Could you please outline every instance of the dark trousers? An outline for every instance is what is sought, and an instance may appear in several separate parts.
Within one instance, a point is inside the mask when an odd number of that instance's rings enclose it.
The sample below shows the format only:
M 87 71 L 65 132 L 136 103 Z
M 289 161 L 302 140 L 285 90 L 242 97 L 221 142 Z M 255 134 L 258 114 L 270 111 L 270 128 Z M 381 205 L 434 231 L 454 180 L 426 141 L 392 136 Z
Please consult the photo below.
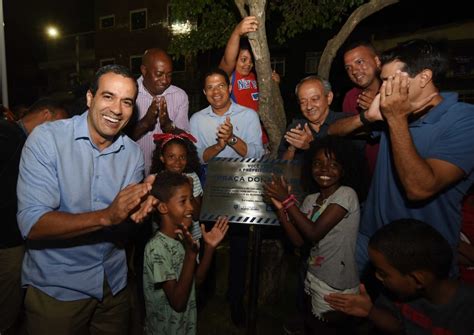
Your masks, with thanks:
M 230 245 L 230 257 L 228 279 L 228 299 L 231 304 L 241 303 L 245 294 L 246 276 L 247 271 L 248 253 L 249 226 L 241 224 L 231 223 L 228 233 Z

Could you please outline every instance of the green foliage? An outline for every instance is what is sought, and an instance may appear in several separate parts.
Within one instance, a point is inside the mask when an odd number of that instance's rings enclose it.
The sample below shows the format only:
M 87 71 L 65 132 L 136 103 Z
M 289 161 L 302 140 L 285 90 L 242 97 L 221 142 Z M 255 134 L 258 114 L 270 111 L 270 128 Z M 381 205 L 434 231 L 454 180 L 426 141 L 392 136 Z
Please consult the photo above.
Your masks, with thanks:
M 207 50 L 224 47 L 234 27 L 241 19 L 233 0 L 169 0 L 172 7 L 172 20 L 184 21 L 189 20 L 197 24 L 197 29 L 186 35 L 173 35 L 169 51 L 176 56 L 185 55 L 192 55 Z M 345 19 L 354 8 L 365 2 L 364 0 L 268 0 L 267 11 L 267 25 L 277 25 L 274 39 L 280 44 L 302 32 L 317 28 L 328 29 Z
M 216 48 L 220 48 L 224 47 L 233 29 L 240 19 L 238 12 L 233 2 L 228 0 L 169 0 L 172 7 L 172 20 L 183 21 L 188 20 L 197 24 L 197 29 L 192 31 L 187 35 L 177 35 L 173 36 L 169 48 L 170 53 L 177 56 L 186 55 L 194 55 L 200 52 Z
M 354 7 L 362 4 L 365 0 L 300 0 L 296 1 L 286 0 L 274 0 L 269 2 L 270 11 L 278 13 L 282 18 L 282 22 L 278 27 L 275 38 L 278 43 L 282 44 L 289 38 L 293 37 L 299 33 L 317 28 L 328 29 L 332 28 L 335 24 L 341 22 L 341 20 L 347 18 L 349 11 L 352 11 Z

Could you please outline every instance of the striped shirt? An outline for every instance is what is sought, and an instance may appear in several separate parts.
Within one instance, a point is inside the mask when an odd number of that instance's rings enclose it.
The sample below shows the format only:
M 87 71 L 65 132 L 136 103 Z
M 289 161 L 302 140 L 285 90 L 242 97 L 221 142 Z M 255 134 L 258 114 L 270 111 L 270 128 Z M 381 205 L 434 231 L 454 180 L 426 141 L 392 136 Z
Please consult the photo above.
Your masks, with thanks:
M 171 85 L 161 94 L 156 97 L 164 96 L 166 100 L 169 117 L 176 127 L 184 130 L 189 131 L 188 107 L 189 107 L 188 97 L 185 91 L 175 86 Z M 153 139 L 153 134 L 162 132 L 159 121 L 159 119 L 154 130 L 146 133 L 137 141 L 144 154 L 145 164 L 145 175 L 148 176 L 151 166 L 153 153 L 155 146 Z M 136 101 L 136 105 L 139 114 L 138 119 L 141 120 L 145 115 L 154 98 L 143 85 L 143 77 L 141 76 L 137 79 L 138 87 L 138 95 Z

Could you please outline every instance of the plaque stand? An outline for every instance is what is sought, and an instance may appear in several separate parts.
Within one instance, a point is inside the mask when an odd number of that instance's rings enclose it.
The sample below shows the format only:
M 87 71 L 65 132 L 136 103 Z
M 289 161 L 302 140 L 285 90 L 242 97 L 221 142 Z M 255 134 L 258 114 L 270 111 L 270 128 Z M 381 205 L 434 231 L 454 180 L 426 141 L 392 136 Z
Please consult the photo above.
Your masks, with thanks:
M 253 227 L 252 241 L 251 264 L 251 270 L 249 287 L 248 314 L 248 323 L 247 334 L 252 335 L 256 335 L 257 314 L 259 279 L 260 258 L 261 250 L 261 226 L 255 225 Z

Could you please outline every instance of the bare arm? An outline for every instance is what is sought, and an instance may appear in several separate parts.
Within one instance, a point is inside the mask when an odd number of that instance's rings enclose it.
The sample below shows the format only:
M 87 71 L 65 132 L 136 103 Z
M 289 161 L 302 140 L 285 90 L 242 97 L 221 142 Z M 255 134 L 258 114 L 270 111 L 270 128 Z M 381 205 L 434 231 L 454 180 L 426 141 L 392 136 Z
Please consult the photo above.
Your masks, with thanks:
M 361 123 L 360 117 L 357 113 L 357 115 L 346 117 L 338 120 L 329 125 L 328 132 L 329 135 L 345 136 L 355 132 L 363 127 L 362 121 Z
M 374 306 L 370 298 L 365 289 L 365 285 L 360 284 L 360 294 L 349 294 L 333 293 L 326 296 L 324 298 L 329 304 L 333 308 L 336 310 L 341 311 L 347 314 L 359 317 L 366 317 L 374 323 L 378 329 L 390 334 L 402 334 L 403 330 L 401 322 L 393 315 L 388 311 Z
M 367 131 L 367 126 L 362 123 L 361 119 L 361 115 L 358 114 L 341 119 L 340 119 L 330 125 L 328 129 L 328 134 L 331 135 L 344 136 L 355 133 L 362 133 Z M 378 94 L 371 102 L 370 107 L 362 112 L 363 113 L 362 117 L 364 117 L 370 123 L 383 120 L 383 118 L 380 109 L 380 95 Z
M 313 242 L 317 242 L 324 238 L 328 232 L 340 222 L 344 218 L 347 213 L 347 210 L 336 204 L 330 204 L 319 217 L 315 222 L 313 222 L 295 206 L 290 207 L 287 211 L 290 218 L 300 232 L 309 240 Z
M 218 141 L 217 143 L 213 145 L 206 148 L 203 153 L 203 161 L 206 162 L 207 162 L 216 156 L 224 149 L 226 144 L 222 141 Z
M 210 232 L 205 231 L 204 225 L 201 225 L 201 229 L 203 237 L 204 243 L 205 248 L 203 257 L 197 269 L 196 274 L 196 281 L 199 286 L 204 280 L 206 276 L 209 269 L 214 252 L 217 245 L 221 242 L 225 235 L 228 229 L 228 217 L 219 217 Z
M 347 210 L 336 204 L 330 204 L 314 223 L 295 205 L 291 206 L 286 210 L 291 221 L 295 226 L 300 234 L 305 238 L 313 242 L 318 242 L 336 225 L 344 218 L 347 213 Z M 288 198 L 290 190 L 284 178 L 273 176 L 272 178 L 272 182 L 265 184 L 264 188 L 267 196 L 271 198 L 275 205 L 276 201 L 281 202 Z
M 186 250 L 184 258 L 183 266 L 180 274 L 178 280 L 170 280 L 163 283 L 163 289 L 172 308 L 177 312 L 181 312 L 185 311 L 193 282 L 196 263 L 197 252 L 194 250 Z
M 248 16 L 243 19 L 235 28 L 232 33 L 227 43 L 224 55 L 218 67 L 223 70 L 229 75 L 234 71 L 239 51 L 240 43 L 240 37 L 250 32 L 256 31 L 258 27 L 258 22 L 255 16 Z
M 282 226 L 291 242 L 297 247 L 301 247 L 304 243 L 304 239 L 295 227 L 288 219 L 287 215 L 286 214 L 282 208 L 281 208 L 277 210 L 277 216 L 279 220 L 281 226 Z
M 418 153 L 411 137 L 408 126 L 408 116 L 419 110 L 430 108 L 429 104 L 437 94 L 433 94 L 421 100 L 415 104 L 408 100 L 408 75 L 404 73 L 397 73 L 394 78 L 390 78 L 382 84 L 381 91 L 380 107 L 388 125 L 394 163 L 400 180 L 409 199 L 415 201 L 419 201 L 427 199 L 433 196 L 450 185 L 464 177 L 464 171 L 460 168 L 448 162 L 436 159 L 424 159 Z

